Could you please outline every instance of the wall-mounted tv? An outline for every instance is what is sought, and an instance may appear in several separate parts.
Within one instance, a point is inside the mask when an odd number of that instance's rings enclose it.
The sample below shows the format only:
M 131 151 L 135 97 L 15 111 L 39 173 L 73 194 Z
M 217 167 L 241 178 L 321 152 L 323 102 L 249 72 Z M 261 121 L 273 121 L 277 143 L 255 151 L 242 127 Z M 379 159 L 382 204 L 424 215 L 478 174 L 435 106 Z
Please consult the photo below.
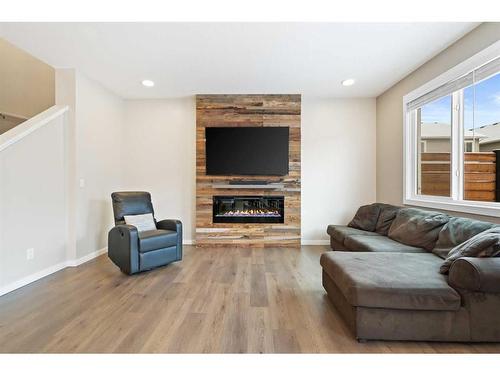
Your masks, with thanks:
M 289 132 L 289 127 L 207 127 L 205 131 L 206 141 L 206 175 L 275 175 L 282 176 L 288 174 Z

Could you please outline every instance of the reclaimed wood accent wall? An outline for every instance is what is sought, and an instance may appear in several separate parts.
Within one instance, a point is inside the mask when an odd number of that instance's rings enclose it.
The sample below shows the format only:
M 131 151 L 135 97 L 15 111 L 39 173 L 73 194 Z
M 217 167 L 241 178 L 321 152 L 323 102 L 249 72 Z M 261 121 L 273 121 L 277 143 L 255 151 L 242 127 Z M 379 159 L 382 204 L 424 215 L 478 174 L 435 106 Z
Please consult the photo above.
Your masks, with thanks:
M 300 246 L 301 224 L 301 95 L 196 95 L 196 246 L 231 246 L 238 245 L 268 247 L 281 246 Z M 289 127 L 289 174 L 285 176 L 206 176 L 205 127 L 272 127 L 280 126 Z M 244 224 L 234 223 L 212 223 L 212 202 L 215 195 L 253 196 L 257 195 L 284 196 L 285 216 L 283 224 L 269 223 Z M 227 184 L 232 180 L 263 180 L 283 184 L 283 186 L 275 189 L 245 189 L 219 188 L 215 186 Z
M 464 199 L 476 201 L 488 201 L 492 202 L 496 201 L 496 156 L 494 152 L 474 152 L 472 153 L 464 153 Z M 450 171 L 451 165 L 449 153 L 421 153 L 421 193 L 427 195 L 450 196 Z

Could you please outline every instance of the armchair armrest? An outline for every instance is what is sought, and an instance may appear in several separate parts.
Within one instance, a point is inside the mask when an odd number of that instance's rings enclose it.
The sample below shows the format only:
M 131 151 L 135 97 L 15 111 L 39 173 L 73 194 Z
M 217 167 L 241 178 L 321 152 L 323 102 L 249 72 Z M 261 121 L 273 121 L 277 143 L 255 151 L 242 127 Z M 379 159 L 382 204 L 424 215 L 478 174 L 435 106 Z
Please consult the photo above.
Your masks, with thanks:
M 173 219 L 167 219 L 156 222 L 156 225 L 158 229 L 170 230 L 177 232 L 177 259 L 180 260 L 182 259 L 182 253 L 183 255 L 182 246 L 183 236 L 182 229 L 182 225 L 181 221 Z
M 158 229 L 162 229 L 175 231 L 182 234 L 182 225 L 181 221 L 172 219 L 166 219 L 157 222 L 156 225 Z
M 449 273 L 449 284 L 454 287 L 476 292 L 496 293 L 500 293 L 500 257 L 485 258 L 469 257 L 463 257 L 454 261 L 451 266 Z
M 108 234 L 108 256 L 122 271 L 128 274 L 132 274 L 139 271 L 139 240 L 137 228 L 135 226 L 123 224 L 125 225 L 117 225 L 110 230 Z

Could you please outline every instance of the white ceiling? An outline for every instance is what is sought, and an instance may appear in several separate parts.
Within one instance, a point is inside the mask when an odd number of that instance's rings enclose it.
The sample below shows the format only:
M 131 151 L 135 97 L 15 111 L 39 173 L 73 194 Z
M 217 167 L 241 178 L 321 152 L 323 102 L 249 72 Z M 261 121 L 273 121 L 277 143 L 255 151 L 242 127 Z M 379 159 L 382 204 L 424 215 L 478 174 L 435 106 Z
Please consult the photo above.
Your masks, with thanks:
M 55 67 L 76 68 L 124 98 L 168 98 L 204 93 L 299 93 L 317 96 L 350 97 L 375 97 L 478 25 L 477 23 L 0 23 L 0 35 L 9 41 Z M 351 87 L 340 86 L 340 80 L 354 77 L 358 83 Z M 157 84 L 153 89 L 141 86 L 142 79 L 151 79 Z

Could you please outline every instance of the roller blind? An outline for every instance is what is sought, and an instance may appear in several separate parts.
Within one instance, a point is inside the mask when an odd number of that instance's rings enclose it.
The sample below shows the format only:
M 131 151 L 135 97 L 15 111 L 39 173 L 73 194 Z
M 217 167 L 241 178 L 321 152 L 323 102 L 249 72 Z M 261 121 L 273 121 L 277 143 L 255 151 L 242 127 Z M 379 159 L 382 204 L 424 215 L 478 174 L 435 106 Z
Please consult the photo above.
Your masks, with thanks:
M 473 72 L 471 72 L 455 80 L 447 83 L 416 99 L 412 101 L 407 104 L 409 110 L 413 110 L 421 107 L 424 105 L 442 97 L 449 95 L 454 92 L 473 84 Z
M 500 57 L 499 57 L 480 67 L 474 71 L 474 81 L 477 82 L 487 78 L 500 72 Z
M 500 57 L 499 57 L 463 76 L 457 79 L 447 83 L 415 99 L 407 104 L 408 110 L 413 110 L 421 107 L 424 105 L 442 97 L 449 95 L 456 91 L 460 90 L 499 72 L 500 72 Z

